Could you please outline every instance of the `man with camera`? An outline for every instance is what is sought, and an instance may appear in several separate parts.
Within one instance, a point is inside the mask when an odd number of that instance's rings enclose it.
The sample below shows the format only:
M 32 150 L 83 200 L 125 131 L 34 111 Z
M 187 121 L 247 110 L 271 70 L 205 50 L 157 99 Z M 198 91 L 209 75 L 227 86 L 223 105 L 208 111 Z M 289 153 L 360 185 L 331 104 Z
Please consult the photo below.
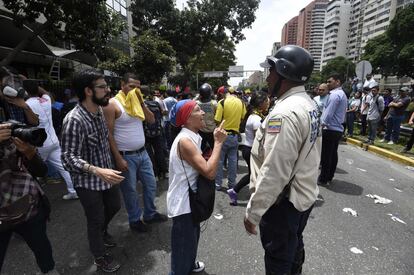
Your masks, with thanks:
M 26 103 L 24 99 L 26 93 L 23 87 L 23 81 L 25 77 L 17 74 L 15 70 L 11 68 L 2 67 L 0 70 L 1 87 L 0 92 L 0 100 L 3 100 L 3 102 L 0 106 L 0 121 L 6 121 L 5 116 L 7 116 L 11 119 L 23 123 L 25 123 L 31 126 L 36 126 L 40 123 L 38 117 L 31 109 Z
M 6 123 L 1 123 L 0 126 L 0 233 L 0 274 L 9 242 L 13 233 L 19 234 L 33 251 L 37 263 L 42 273 L 54 272 L 55 263 L 53 258 L 51 245 L 46 232 L 46 224 L 50 211 L 50 206 L 35 178 L 43 176 L 47 174 L 47 167 L 37 153 L 36 147 L 30 144 L 31 140 L 25 142 L 15 136 L 26 137 L 30 137 L 31 130 L 25 131 L 20 131 L 12 130 L 13 125 Z

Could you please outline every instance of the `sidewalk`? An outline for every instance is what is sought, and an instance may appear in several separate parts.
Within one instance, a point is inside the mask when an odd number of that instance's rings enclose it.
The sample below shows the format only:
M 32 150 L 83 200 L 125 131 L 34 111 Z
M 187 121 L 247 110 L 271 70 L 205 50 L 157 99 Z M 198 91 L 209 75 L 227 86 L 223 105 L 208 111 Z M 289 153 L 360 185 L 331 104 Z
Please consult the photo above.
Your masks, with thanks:
M 346 141 L 348 144 L 352 144 L 362 148 L 366 151 L 369 151 L 377 154 L 381 156 L 392 160 L 400 163 L 414 167 L 414 156 L 410 158 L 390 151 L 379 147 L 374 145 L 369 145 L 357 139 L 353 138 L 347 138 Z

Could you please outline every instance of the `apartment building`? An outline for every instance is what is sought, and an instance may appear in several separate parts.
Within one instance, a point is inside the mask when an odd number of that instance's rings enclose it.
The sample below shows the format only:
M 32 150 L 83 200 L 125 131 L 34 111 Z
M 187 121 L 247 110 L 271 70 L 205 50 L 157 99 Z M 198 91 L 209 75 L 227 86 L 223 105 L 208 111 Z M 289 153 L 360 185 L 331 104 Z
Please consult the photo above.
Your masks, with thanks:
M 324 35 L 322 57 L 321 68 L 326 65 L 328 61 L 338 56 L 347 56 L 347 48 L 349 32 L 349 27 L 351 11 L 351 2 L 348 0 L 334 0 L 329 3 L 326 10 L 324 30 Z
M 283 28 L 282 31 L 281 45 L 283 46 L 288 45 L 295 45 L 297 42 L 298 22 L 298 16 L 295 16 L 286 23 Z
M 326 2 L 316 2 L 313 7 L 311 14 L 310 29 L 310 34 L 309 41 L 305 48 L 309 50 L 314 59 L 314 70 L 318 70 L 320 69 L 323 46 L 324 30 L 324 25 L 326 13 L 326 9 L 328 4 L 327 0 Z

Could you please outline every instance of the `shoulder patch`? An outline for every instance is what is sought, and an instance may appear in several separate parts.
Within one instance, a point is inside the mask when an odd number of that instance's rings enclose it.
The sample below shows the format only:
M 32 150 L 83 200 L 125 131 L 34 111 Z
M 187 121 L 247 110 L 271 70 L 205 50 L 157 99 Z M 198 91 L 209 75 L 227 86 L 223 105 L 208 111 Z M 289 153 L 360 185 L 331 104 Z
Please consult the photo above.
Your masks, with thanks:
M 282 118 L 270 118 L 268 122 L 267 132 L 270 133 L 280 133 L 282 124 Z

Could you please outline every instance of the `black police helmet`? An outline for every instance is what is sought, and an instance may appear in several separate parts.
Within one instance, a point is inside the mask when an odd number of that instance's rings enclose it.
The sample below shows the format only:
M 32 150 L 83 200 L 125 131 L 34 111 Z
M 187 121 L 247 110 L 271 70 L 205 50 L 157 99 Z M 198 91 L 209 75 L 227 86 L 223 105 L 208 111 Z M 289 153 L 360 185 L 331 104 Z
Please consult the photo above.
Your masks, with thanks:
M 201 97 L 206 98 L 210 97 L 212 93 L 212 88 L 210 84 L 206 83 L 205 83 L 200 86 L 199 91 Z
M 305 83 L 310 77 L 313 70 L 314 64 L 314 60 L 310 53 L 306 50 L 298 46 L 292 45 L 286 45 L 281 48 L 276 52 L 274 56 L 267 56 L 266 61 L 260 64 L 264 68 L 269 68 L 274 66 L 277 73 L 286 79 L 296 82 L 301 83 Z

